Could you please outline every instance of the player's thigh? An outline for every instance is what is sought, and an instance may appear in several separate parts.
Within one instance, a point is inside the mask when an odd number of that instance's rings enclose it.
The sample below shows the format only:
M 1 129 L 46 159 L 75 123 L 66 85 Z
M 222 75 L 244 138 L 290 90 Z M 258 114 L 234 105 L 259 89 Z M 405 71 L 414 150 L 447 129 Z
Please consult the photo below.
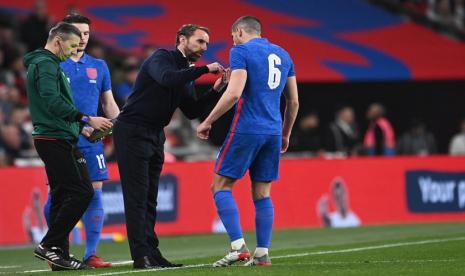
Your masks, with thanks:
M 281 136 L 277 135 L 260 135 L 261 144 L 260 148 L 250 166 L 249 171 L 250 177 L 252 181 L 261 182 L 270 182 L 279 178 L 279 169 L 281 142 Z
M 215 165 L 215 173 L 219 175 L 235 179 L 242 178 L 245 174 L 251 163 L 254 159 L 256 154 L 260 149 L 260 140 L 256 139 L 256 135 L 251 135 L 235 133 L 229 133 L 221 149 Z
M 103 181 L 108 179 L 108 170 L 106 160 L 104 154 L 103 145 L 96 145 L 92 147 L 79 148 L 86 161 L 89 174 L 91 181 L 94 182 Z

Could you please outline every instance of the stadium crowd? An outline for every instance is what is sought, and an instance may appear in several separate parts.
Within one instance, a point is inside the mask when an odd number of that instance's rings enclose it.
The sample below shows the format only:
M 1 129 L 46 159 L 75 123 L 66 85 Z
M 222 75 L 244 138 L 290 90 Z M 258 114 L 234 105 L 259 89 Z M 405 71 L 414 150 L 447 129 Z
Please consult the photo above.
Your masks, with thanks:
M 428 131 L 426 122 L 411 117 L 411 128 L 404 133 L 396 133 L 396 125 L 392 125 L 384 115 L 385 111 L 382 104 L 373 104 L 367 109 L 379 109 L 374 111 L 367 111 L 368 130 L 362 131 L 358 126 L 364 120 L 355 117 L 354 109 L 349 105 L 341 105 L 336 108 L 333 121 L 323 125 L 316 111 L 303 111 L 295 125 L 288 156 L 337 158 L 358 155 L 368 155 L 381 154 L 386 155 L 401 154 L 426 155 L 438 153 L 433 133 Z M 16 17 L 4 10 L 0 10 L 0 166 L 27 166 L 41 164 L 33 145 L 31 136 L 32 126 L 29 116 L 25 85 L 26 74 L 22 59 L 24 54 L 29 51 L 45 45 L 49 29 L 56 20 L 47 14 L 47 8 L 44 1 L 36 1 L 30 14 L 20 17 Z M 156 49 L 154 45 L 142 45 L 138 53 L 124 53 L 108 47 L 92 38 L 87 49 L 90 55 L 105 60 L 110 68 L 115 99 L 121 109 L 130 93 L 141 62 Z M 165 130 L 167 139 L 167 162 L 178 159 L 185 160 L 214 160 L 218 146 L 195 138 L 195 132 L 198 122 L 188 120 L 176 113 L 171 123 Z M 464 1 L 440 1 L 399 1 L 406 5 L 428 4 L 426 11 L 444 14 L 443 9 L 446 5 L 455 19 L 463 29 L 463 19 Z M 465 154 L 465 128 L 463 122 L 458 135 L 451 137 L 450 154 Z M 114 150 L 111 138 L 108 138 L 105 144 L 105 153 L 109 161 L 114 161 Z M 378 118 L 383 118 L 383 123 L 377 124 Z M 389 122 L 387 128 L 384 122 Z

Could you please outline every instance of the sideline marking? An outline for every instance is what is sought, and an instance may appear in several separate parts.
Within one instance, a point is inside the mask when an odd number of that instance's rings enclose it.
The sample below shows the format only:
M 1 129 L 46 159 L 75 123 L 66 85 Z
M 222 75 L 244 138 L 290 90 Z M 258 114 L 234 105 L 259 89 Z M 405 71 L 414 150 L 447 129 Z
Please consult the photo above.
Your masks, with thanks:
M 455 241 L 461 241 L 465 240 L 465 237 L 455 237 L 457 238 L 438 239 L 424 240 L 420 241 L 397 243 L 352 248 L 337 250 L 333 250 L 310 252 L 305 252 L 303 253 L 273 256 L 272 259 L 279 259 L 300 257 L 318 255 L 345 253 L 355 252 L 379 249 L 388 248 L 417 245 L 446 242 Z M 147 269 L 137 270 L 131 270 L 93 274 L 85 274 L 91 276 L 97 276 L 116 275 L 147 272 L 155 271 L 174 270 L 194 268 L 201 267 L 210 267 L 212 264 L 196 264 L 194 265 L 187 265 L 182 267 L 168 268 Z M 33 270 L 31 271 L 17 272 L 20 273 L 27 273 L 46 272 L 50 272 L 50 270 Z M 114 264 L 120 265 L 129 264 L 133 261 L 122 261 L 120 262 L 115 262 Z M 430 262 L 434 260 L 412 260 L 412 262 Z M 392 261 L 371 261 L 367 263 L 386 262 L 394 262 Z M 454 261 L 452 260 L 436 260 L 439 261 Z M 322 262 L 313 262 L 317 264 Z

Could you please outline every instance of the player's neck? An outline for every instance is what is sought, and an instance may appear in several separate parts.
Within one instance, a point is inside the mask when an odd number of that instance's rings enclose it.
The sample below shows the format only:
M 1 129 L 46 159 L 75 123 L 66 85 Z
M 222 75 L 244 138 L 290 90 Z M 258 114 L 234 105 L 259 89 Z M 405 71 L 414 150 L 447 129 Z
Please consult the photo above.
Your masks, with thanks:
M 76 53 L 78 54 L 73 55 L 70 57 L 73 61 L 77 62 L 78 61 L 83 57 L 84 53 L 84 51 L 80 51 L 78 52 Z
M 246 35 L 248 36 L 244 37 L 244 42 L 242 43 L 246 43 L 253 39 L 257 38 L 261 38 L 261 36 L 259 35 Z

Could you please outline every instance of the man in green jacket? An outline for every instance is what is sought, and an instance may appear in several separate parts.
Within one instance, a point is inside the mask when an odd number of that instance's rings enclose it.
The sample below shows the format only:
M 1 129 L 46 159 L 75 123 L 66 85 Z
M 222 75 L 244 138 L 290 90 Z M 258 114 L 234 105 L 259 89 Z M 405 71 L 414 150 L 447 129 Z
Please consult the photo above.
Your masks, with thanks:
M 81 33 L 76 27 L 68 23 L 60 22 L 50 32 L 45 48 L 38 49 L 25 55 L 24 63 L 27 68 L 27 88 L 28 102 L 33 124 L 33 130 L 32 134 L 36 150 L 44 163 L 49 183 L 52 199 L 50 218 L 51 224 L 47 233 L 34 251 L 36 257 L 50 262 L 55 265 L 55 270 L 64 269 L 84 269 L 88 267 L 69 255 L 69 234 L 86 209 L 93 195 L 93 190 L 86 167 L 86 162 L 76 146 L 79 134 L 82 132 L 85 136 L 89 136 L 93 129 L 104 130 L 112 127 L 111 120 L 101 117 L 91 117 L 78 111 L 73 102 L 69 81 L 60 67 L 60 62 L 68 58 L 76 51 L 80 41 Z

